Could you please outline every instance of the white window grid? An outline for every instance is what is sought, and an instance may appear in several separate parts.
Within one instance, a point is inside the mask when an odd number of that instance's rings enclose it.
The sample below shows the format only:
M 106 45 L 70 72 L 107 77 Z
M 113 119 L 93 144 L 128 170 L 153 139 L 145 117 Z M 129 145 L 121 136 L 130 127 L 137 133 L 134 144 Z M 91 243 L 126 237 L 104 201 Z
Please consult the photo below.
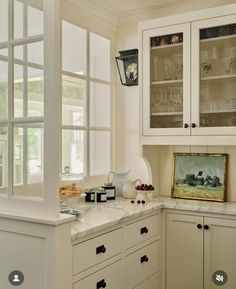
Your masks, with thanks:
M 86 112 L 86 118 L 85 123 L 87 124 L 82 126 L 72 125 L 62 125 L 62 130 L 76 130 L 85 132 L 84 143 L 84 150 L 85 154 L 84 163 L 84 175 L 90 177 L 90 139 L 89 135 L 91 131 L 102 131 L 110 133 L 110 153 L 112 156 L 112 122 L 110 116 L 110 126 L 108 127 L 90 126 L 90 120 L 89 116 L 90 110 L 90 84 L 91 82 L 99 84 L 104 84 L 110 86 L 110 98 L 112 98 L 111 91 L 112 93 L 112 85 L 111 81 L 108 81 L 96 78 L 90 76 L 90 33 L 95 33 L 87 29 L 83 28 L 87 33 L 87 62 L 86 70 L 87 74 L 83 75 L 64 70 L 62 70 L 62 75 L 86 81 L 86 98 L 85 102 Z M 112 110 L 112 103 L 110 100 L 110 115 Z M 112 165 L 112 159 L 110 155 L 110 168 Z M 60 170 L 64 173 L 64 167 Z M 111 44 L 110 46 L 110 55 L 111 53 Z M 105 38 L 107 37 L 100 35 Z M 111 80 L 111 74 L 110 77 Z
M 31 36 L 27 36 L 27 24 L 28 20 L 27 9 L 27 5 L 22 2 L 23 8 L 23 37 L 18 39 L 14 39 L 14 0 L 8 0 L 8 41 L 2 42 L 0 44 L 0 49 L 8 49 L 8 57 L 1 56 L 1 60 L 8 62 L 8 115 L 6 118 L 0 117 L 0 127 L 7 127 L 8 133 L 8 172 L 4 175 L 7 179 L 7 189 L 6 193 L 9 197 L 13 195 L 14 179 L 14 127 L 18 126 L 23 127 L 24 131 L 23 138 L 23 184 L 27 184 L 27 136 L 26 131 L 28 127 L 33 128 L 31 127 L 39 128 L 43 127 L 44 117 L 27 117 L 27 105 L 28 101 L 27 96 L 27 68 L 29 67 L 41 69 L 43 70 L 44 66 L 26 61 L 28 53 L 27 48 L 27 44 L 38 42 L 45 40 L 43 34 Z M 23 89 L 23 117 L 14 117 L 14 64 L 19 64 L 23 66 L 23 78 L 24 82 Z M 14 60 L 14 47 L 19 46 L 23 46 L 23 60 Z

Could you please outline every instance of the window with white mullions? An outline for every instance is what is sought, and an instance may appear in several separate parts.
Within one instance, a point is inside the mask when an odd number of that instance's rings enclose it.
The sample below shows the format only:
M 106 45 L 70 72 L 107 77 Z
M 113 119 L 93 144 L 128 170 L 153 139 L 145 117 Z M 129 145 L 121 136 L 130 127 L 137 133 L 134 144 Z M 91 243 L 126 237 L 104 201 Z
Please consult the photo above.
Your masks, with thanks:
M 110 58 L 110 53 L 111 47 L 109 39 L 96 34 L 63 20 L 62 25 L 62 59 L 63 71 L 62 94 L 62 115 L 63 121 L 62 126 L 63 130 L 62 151 L 62 172 L 68 171 L 73 174 L 82 174 L 87 176 L 91 176 L 105 174 L 110 170 L 111 162 L 111 97 L 110 67 L 111 63 Z
M 43 128 L 44 82 L 43 20 L 42 1 L 34 1 L 0 0 L 0 110 L 0 193 L 26 197 L 43 197 Z

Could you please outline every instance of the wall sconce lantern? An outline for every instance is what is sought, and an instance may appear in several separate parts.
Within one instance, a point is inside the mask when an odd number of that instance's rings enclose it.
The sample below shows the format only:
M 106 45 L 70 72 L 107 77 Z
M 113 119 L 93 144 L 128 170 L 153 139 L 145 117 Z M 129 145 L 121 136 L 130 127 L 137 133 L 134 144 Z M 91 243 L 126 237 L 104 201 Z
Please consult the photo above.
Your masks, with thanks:
M 119 51 L 120 56 L 115 58 L 120 78 L 122 85 L 130 86 L 134 85 L 138 85 L 138 49 L 133 49 L 129 50 Z

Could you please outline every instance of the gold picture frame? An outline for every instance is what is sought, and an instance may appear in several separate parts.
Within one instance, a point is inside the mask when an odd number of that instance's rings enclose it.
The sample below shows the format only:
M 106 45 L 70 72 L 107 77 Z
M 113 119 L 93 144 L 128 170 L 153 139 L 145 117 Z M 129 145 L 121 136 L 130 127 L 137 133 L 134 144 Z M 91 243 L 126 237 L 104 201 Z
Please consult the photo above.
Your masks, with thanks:
M 173 156 L 172 185 L 171 197 L 174 198 L 191 199 L 212 201 L 221 202 L 226 202 L 227 181 L 228 154 L 204 153 L 174 153 Z

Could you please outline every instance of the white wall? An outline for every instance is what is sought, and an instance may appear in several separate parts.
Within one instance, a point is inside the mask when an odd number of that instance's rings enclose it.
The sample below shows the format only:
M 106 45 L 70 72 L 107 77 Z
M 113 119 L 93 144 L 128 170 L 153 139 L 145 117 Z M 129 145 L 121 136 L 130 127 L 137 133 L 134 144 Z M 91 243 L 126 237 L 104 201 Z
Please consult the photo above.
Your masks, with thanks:
M 116 111 L 116 126 L 117 132 L 116 145 L 117 171 L 123 171 L 129 168 L 132 170 L 131 176 L 134 178 L 139 177 L 145 182 L 152 181 L 152 177 L 148 178 L 148 170 L 143 159 L 139 156 L 139 139 L 138 141 L 139 119 L 138 86 L 128 87 L 122 86 L 120 83 L 117 74 Z M 235 1 L 229 0 L 204 1 L 200 0 L 201 1 L 193 1 L 186 3 L 186 1 L 182 1 L 182 4 L 174 5 L 164 8 L 147 12 L 142 15 L 136 15 L 129 18 L 131 19 L 122 19 L 122 23 L 129 22 L 134 18 L 136 23 L 132 24 L 119 26 L 117 34 L 117 56 L 119 50 L 123 50 L 135 48 L 138 48 L 138 21 L 141 21 L 168 15 L 179 14 L 184 12 L 205 9 L 211 7 L 235 3 Z

